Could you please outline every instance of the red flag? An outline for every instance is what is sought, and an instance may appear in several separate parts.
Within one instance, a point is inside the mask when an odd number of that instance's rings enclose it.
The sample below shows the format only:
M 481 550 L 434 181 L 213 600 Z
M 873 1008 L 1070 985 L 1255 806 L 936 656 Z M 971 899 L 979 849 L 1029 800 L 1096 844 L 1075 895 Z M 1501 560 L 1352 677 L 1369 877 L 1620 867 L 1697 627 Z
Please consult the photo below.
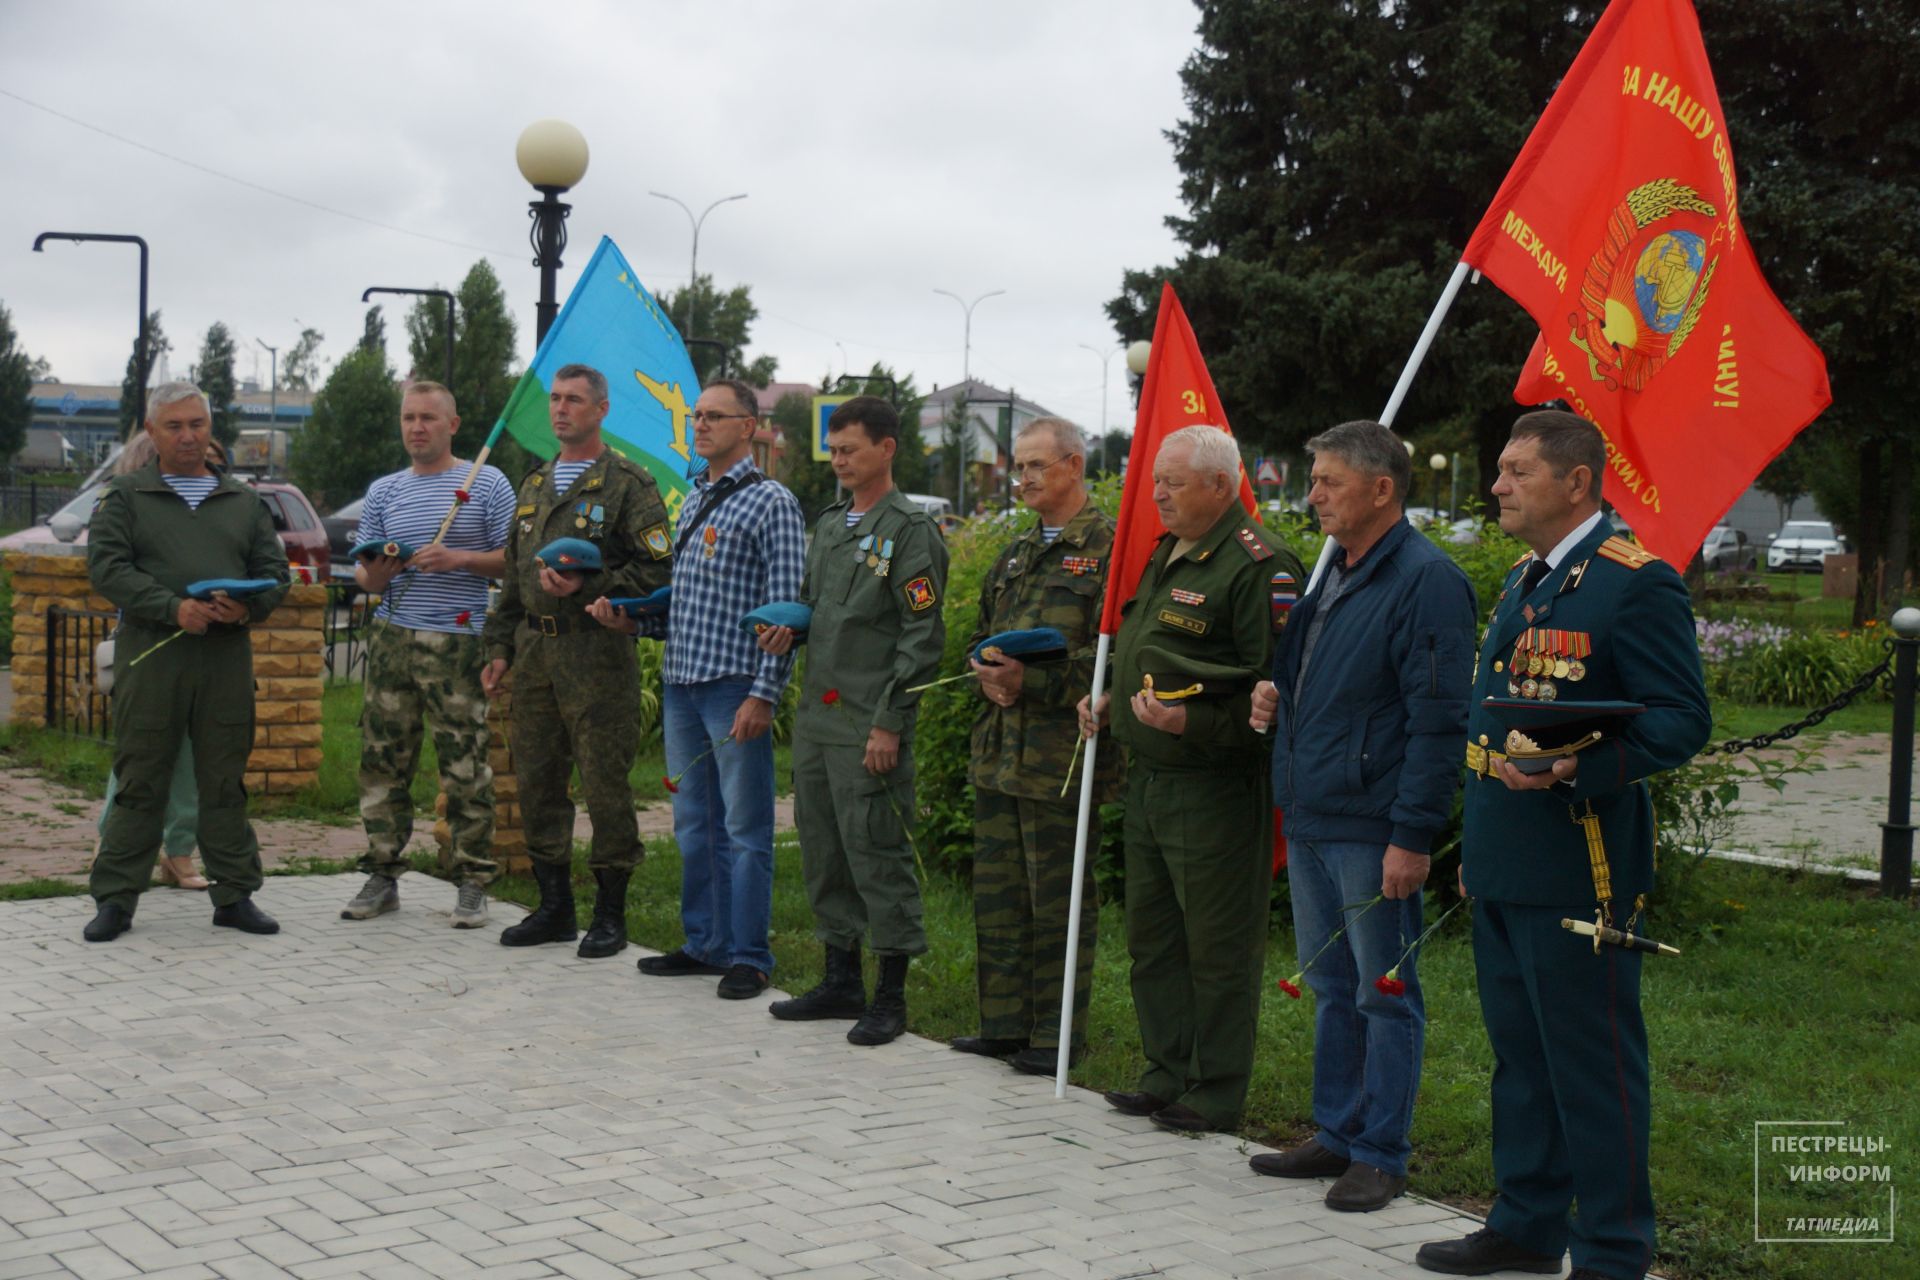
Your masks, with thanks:
M 1193 332 L 1170 282 L 1163 286 L 1148 366 L 1144 375 L 1109 568 L 1101 633 L 1117 634 L 1122 606 L 1131 599 L 1156 542 L 1165 531 L 1152 498 L 1152 466 L 1162 441 L 1174 431 L 1194 424 L 1210 424 L 1232 434 Z M 1241 503 L 1257 519 L 1257 503 L 1243 464 L 1240 475 Z
M 1542 329 L 1513 392 L 1523 405 L 1561 398 L 1606 434 L 1609 462 L 1603 492 L 1651 550 L 1678 566 L 1688 564 L 1710 529 L 1774 457 L 1831 402 L 1823 356 L 1774 296 L 1760 272 L 1740 218 L 1733 153 L 1690 0 L 1615 0 L 1598 21 L 1469 242 L 1463 258 L 1524 307 Z

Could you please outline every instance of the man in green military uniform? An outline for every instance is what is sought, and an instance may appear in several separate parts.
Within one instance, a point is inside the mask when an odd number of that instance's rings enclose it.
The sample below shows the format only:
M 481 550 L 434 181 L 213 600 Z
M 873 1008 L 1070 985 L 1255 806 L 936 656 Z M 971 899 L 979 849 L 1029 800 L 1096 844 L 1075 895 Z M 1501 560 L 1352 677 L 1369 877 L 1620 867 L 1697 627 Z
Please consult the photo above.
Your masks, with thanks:
M 1060 418 L 1040 418 L 1028 423 L 1012 447 L 1022 501 L 1039 516 L 1039 525 L 1014 539 L 995 561 L 982 586 L 978 626 L 968 648 L 999 632 L 1051 626 L 1067 638 L 1069 661 L 1028 666 L 1011 656 L 994 663 L 972 662 L 983 704 L 973 727 L 970 772 L 976 801 L 973 897 L 976 926 L 980 1035 L 955 1038 L 956 1050 L 1008 1058 L 1015 1070 L 1051 1076 L 1056 1067 L 1078 809 L 1078 786 L 1062 792 L 1077 749 L 1078 725 L 1075 704 L 1091 685 L 1093 656 L 1114 532 L 1114 521 L 1089 502 L 1084 483 L 1085 444 L 1078 427 Z M 1098 907 L 1089 856 L 1083 890 L 1070 1054 L 1076 1060 L 1083 1046 L 1094 960 Z M 1119 769 L 1111 751 L 1098 755 L 1096 804 L 1117 798 Z M 1099 848 L 1097 807 L 1087 839 L 1089 850 Z
M 483 688 L 494 696 L 511 666 L 514 680 L 510 735 L 527 844 L 541 898 L 536 911 L 500 935 L 504 946 L 573 941 L 578 931 L 570 876 L 574 805 L 567 792 L 571 771 L 578 767 L 592 824 L 590 867 L 596 880 L 595 914 L 577 953 L 588 958 L 614 955 L 626 947 L 625 902 L 631 871 L 642 853 L 628 775 L 638 747 L 639 689 L 634 647 L 629 638 L 598 625 L 585 608 L 595 597 L 637 597 L 667 584 L 672 552 L 666 508 L 651 475 L 604 445 L 601 429 L 610 407 L 605 376 L 587 365 L 569 364 L 555 372 L 548 409 L 561 452 L 522 484 L 506 544 L 507 578 L 484 632 L 490 660 L 482 673 Z M 562 537 L 583 539 L 598 548 L 601 568 L 586 572 L 559 572 L 539 561 L 537 552 Z
M 1252 1070 L 1271 881 L 1269 745 L 1248 723 L 1252 684 L 1268 666 L 1273 634 L 1283 626 L 1301 564 L 1239 507 L 1241 466 L 1233 438 L 1218 428 L 1197 424 L 1172 433 L 1162 442 L 1153 470 L 1154 502 L 1166 530 L 1123 613 L 1114 659 L 1114 736 L 1128 752 L 1125 901 L 1132 990 L 1147 1067 L 1136 1090 L 1109 1092 L 1108 1104 L 1171 1130 L 1189 1132 L 1232 1128 L 1240 1116 Z M 1143 648 L 1250 674 L 1230 698 L 1163 701 L 1144 689 Z M 1103 692 L 1096 707 L 1080 703 L 1082 732 L 1090 736 L 1107 718 L 1113 696 Z
M 263 880 L 257 840 L 247 817 L 243 775 L 254 737 L 254 696 L 249 625 L 264 620 L 286 595 L 288 564 L 265 505 L 245 482 L 213 473 L 205 463 L 212 416 L 205 395 L 191 383 L 167 383 L 151 393 L 145 430 L 157 449 L 156 462 L 110 482 L 90 521 L 87 564 L 94 589 L 121 609 L 121 630 L 115 649 L 113 712 L 117 793 L 92 870 L 90 888 L 99 912 L 83 932 L 88 941 L 109 941 L 128 929 L 160 843 L 166 798 L 184 735 L 191 746 L 199 800 L 198 837 L 215 907 L 213 924 L 254 933 L 276 933 L 279 925 L 250 901 Z M 209 578 L 272 579 L 279 585 L 243 598 L 189 599 L 185 587 Z
M 906 825 L 914 811 L 912 736 L 919 695 L 907 690 L 935 678 L 945 639 L 941 613 L 949 556 L 933 520 L 893 488 L 892 463 L 899 437 L 898 415 L 885 400 L 863 395 L 839 405 L 828 421 L 828 445 L 835 474 L 850 496 L 823 512 L 813 531 L 802 594 L 812 611 L 803 684 L 793 739 L 794 793 L 806 884 L 826 962 L 823 982 L 799 997 L 769 1006 L 773 1016 L 788 1020 L 858 1018 L 847 1039 L 869 1046 L 889 1042 L 906 1028 L 905 982 L 910 958 L 927 950 L 914 854 Z M 868 934 L 881 964 L 872 1003 L 867 1002 L 858 950 Z M 790 652 L 796 637 L 790 628 L 774 627 L 760 634 L 761 648 L 775 654 Z
M 1498 1194 L 1482 1231 L 1420 1248 L 1417 1265 L 1441 1273 L 1475 1275 L 1507 1269 L 1557 1275 L 1569 1243 L 1578 1280 L 1639 1280 L 1652 1260 L 1655 1216 L 1648 1171 L 1650 1066 L 1639 995 L 1641 954 L 1566 931 L 1561 920 L 1593 921 L 1630 932 L 1653 882 L 1653 810 L 1645 778 L 1688 761 L 1707 741 L 1711 727 L 1688 592 L 1674 569 L 1610 531 L 1599 504 L 1607 451 L 1597 428 L 1571 413 L 1540 410 L 1517 420 L 1494 486 L 1501 526 L 1532 549 L 1510 572 L 1482 643 L 1469 712 L 1461 887 L 1474 896 L 1474 948 L 1481 1006 L 1495 1060 L 1492 1088 L 1493 1162 Z M 1487 699 L 1639 705 L 1642 709 L 1602 741 L 1554 762 L 1550 771 L 1522 774 L 1506 758 L 1508 729 L 1485 704 Z

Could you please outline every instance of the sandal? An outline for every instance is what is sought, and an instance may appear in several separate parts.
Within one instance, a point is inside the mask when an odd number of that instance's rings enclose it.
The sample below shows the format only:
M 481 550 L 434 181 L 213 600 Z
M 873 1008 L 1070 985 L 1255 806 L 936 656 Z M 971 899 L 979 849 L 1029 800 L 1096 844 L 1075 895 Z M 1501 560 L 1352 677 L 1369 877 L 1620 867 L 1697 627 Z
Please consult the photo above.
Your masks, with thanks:
M 210 882 L 195 871 L 191 854 L 177 857 L 162 855 L 157 859 L 158 878 L 160 884 L 187 890 L 207 890 Z

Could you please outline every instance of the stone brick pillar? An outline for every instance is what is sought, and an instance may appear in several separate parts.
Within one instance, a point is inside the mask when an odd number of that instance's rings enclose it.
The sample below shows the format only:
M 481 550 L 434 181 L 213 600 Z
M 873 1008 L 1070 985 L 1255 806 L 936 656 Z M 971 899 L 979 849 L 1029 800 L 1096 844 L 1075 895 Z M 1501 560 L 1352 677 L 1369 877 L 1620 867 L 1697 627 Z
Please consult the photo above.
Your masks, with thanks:
M 512 705 L 512 684 L 510 673 L 499 695 L 490 702 L 488 719 L 490 735 L 489 760 L 494 773 L 495 815 L 494 856 L 501 874 L 527 874 L 530 868 L 517 792 L 517 784 L 507 727 Z
M 103 597 L 91 593 L 84 558 L 76 555 L 14 553 L 5 555 L 5 566 L 11 578 L 13 597 L 11 679 L 13 698 L 11 721 L 29 727 L 43 727 L 46 722 L 46 683 L 50 656 L 47 649 L 47 615 L 50 608 L 112 612 L 114 607 Z M 90 686 L 93 668 L 92 650 L 76 639 L 60 666 Z M 85 691 L 71 688 L 62 694 L 70 699 L 85 696 Z

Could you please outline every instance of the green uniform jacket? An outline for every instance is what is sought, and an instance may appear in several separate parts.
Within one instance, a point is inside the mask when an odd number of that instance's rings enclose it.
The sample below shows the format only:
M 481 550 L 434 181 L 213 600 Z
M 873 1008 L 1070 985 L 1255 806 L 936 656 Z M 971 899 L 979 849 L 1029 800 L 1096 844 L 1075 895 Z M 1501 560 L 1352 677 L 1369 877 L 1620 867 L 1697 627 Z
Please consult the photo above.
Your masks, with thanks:
M 638 597 L 669 583 L 672 549 L 666 509 L 654 479 L 642 468 L 608 449 L 562 494 L 555 494 L 552 460 L 522 483 L 506 546 L 506 576 L 497 606 L 489 612 L 484 633 L 488 659 L 511 659 L 529 636 L 542 633 L 538 618 L 553 617 L 562 630 L 600 629 L 585 610 L 597 597 Z M 554 597 L 541 588 L 535 553 L 561 537 L 583 538 L 600 548 L 604 569 L 584 574 L 582 589 L 570 596 Z
M 170 633 L 179 627 L 178 614 L 188 583 L 210 578 L 275 579 L 280 585 L 242 600 L 251 622 L 260 622 L 271 614 L 288 592 L 288 562 L 266 506 L 248 484 L 228 474 L 196 510 L 166 484 L 156 463 L 110 481 L 91 518 L 88 539 L 88 568 L 93 587 L 122 611 L 124 624 L 154 632 Z M 244 628 L 233 624 L 213 624 L 208 634 L 231 634 Z
M 1020 699 L 1012 707 L 999 707 L 977 692 L 982 704 L 973 728 L 969 777 L 973 785 L 1014 796 L 1077 805 L 1077 784 L 1062 799 L 1061 788 L 1080 739 L 1076 703 L 1090 691 L 1099 624 L 1114 537 L 1114 521 L 1089 502 L 1048 545 L 1037 526 L 1014 540 L 995 561 L 982 584 L 978 625 L 968 645 L 968 654 L 987 636 L 1010 630 L 1053 627 L 1066 637 L 1070 656 L 1066 660 L 1026 666 Z M 1117 751 L 1110 745 L 1097 755 L 1096 798 L 1101 804 L 1118 798 L 1120 773 Z
M 1306 579 L 1298 558 L 1270 535 L 1236 503 L 1182 557 L 1168 563 L 1176 539 L 1164 534 L 1145 568 L 1134 595 L 1124 607 L 1115 649 L 1110 711 L 1116 739 L 1131 751 L 1131 761 L 1167 768 L 1264 775 L 1270 766 L 1271 742 L 1249 726 L 1251 689 L 1269 668 L 1273 635 L 1285 624 L 1286 612 L 1272 598 L 1274 574 L 1288 573 L 1296 583 Z M 1229 697 L 1188 700 L 1186 731 L 1177 736 L 1141 724 L 1134 716 L 1129 701 L 1142 687 L 1141 647 L 1152 645 L 1179 656 L 1249 670 L 1246 686 Z
M 945 635 L 942 612 L 948 565 L 948 551 L 936 524 L 895 489 L 880 499 L 851 530 L 845 525 L 851 497 L 827 509 L 815 523 L 801 596 L 813 610 L 796 729 L 815 743 L 864 746 L 873 727 L 909 736 L 920 695 L 905 690 L 937 679 Z M 839 694 L 832 705 L 822 701 L 831 689 Z M 881 556 L 890 541 L 892 556 Z M 869 557 L 886 562 L 869 566 Z
M 1528 559 L 1511 569 L 1482 643 L 1469 710 L 1468 741 L 1501 752 L 1507 730 L 1482 704 L 1487 697 L 1509 698 L 1510 663 L 1516 643 L 1530 626 L 1568 635 L 1569 642 L 1589 648 L 1581 681 L 1557 680 L 1558 701 L 1631 701 L 1646 705 L 1621 733 L 1581 752 L 1574 782 L 1539 791 L 1511 791 L 1497 779 L 1468 773 L 1464 798 L 1463 860 L 1466 890 L 1475 897 L 1526 905 L 1593 909 L 1595 894 L 1583 828 L 1575 821 L 1590 805 L 1601 821 L 1617 924 L 1633 911 L 1634 897 L 1653 887 L 1653 807 L 1644 778 L 1687 762 L 1711 736 L 1711 721 L 1688 592 L 1673 568 L 1612 535 L 1603 520 L 1527 595 L 1519 590 Z M 1602 546 L 1639 566 L 1609 558 Z

